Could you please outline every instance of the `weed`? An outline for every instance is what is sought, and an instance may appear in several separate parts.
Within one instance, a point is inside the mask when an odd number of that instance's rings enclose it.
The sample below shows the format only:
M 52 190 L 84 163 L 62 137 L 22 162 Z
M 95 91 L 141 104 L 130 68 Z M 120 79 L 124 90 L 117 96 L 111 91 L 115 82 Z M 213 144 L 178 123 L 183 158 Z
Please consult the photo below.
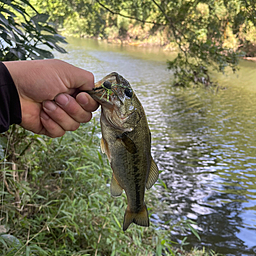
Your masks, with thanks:
M 0 196 L 1 200 L 0 207 L 0 255 L 16 256 L 25 255 L 34 255 L 38 256 L 51 255 L 57 256 L 70 255 L 76 256 L 95 255 L 163 255 L 176 255 L 170 235 L 170 231 L 157 228 L 153 224 L 149 229 L 132 225 L 126 232 L 122 231 L 122 222 L 126 204 L 126 198 L 124 194 L 118 198 L 112 198 L 109 191 L 109 183 L 111 179 L 112 172 L 105 156 L 101 154 L 99 145 L 100 129 L 95 120 L 83 125 L 76 132 L 69 132 L 62 138 L 53 139 L 33 134 L 15 126 L 6 135 L 1 135 L 1 171 Z M 160 206 L 154 195 L 154 191 L 147 192 L 146 197 L 149 202 L 148 206 L 153 211 Z

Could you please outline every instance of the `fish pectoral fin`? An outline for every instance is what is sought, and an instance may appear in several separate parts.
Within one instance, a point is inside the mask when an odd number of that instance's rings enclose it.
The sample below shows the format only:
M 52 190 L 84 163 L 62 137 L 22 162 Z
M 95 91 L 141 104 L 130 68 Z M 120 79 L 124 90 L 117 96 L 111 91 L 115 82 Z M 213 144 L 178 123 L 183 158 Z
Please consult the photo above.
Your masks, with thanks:
M 152 157 L 151 160 L 151 165 L 148 178 L 146 184 L 146 188 L 149 189 L 152 187 L 157 180 L 159 176 L 159 171 L 157 166 Z
M 102 137 L 101 139 L 100 148 L 101 146 L 101 151 L 107 155 L 109 161 L 110 163 L 110 154 L 108 145 L 105 139 Z
M 111 196 L 116 197 L 121 196 L 122 192 L 123 192 L 123 188 L 119 185 L 115 177 L 114 178 L 114 173 L 112 176 L 110 188 Z
M 100 144 L 101 150 L 104 154 L 105 153 L 105 149 L 104 140 L 102 136 Z
M 137 152 L 137 148 L 134 142 L 128 137 L 127 133 L 125 133 L 121 134 L 118 138 L 119 140 L 120 138 L 123 144 L 129 153 L 130 152 L 131 154 L 135 154 Z
M 127 207 L 124 217 L 123 230 L 124 231 L 126 231 L 130 224 L 133 223 L 138 224 L 136 225 L 148 227 L 149 225 L 149 220 L 147 208 L 145 204 L 144 205 L 140 212 L 136 213 L 131 212 Z

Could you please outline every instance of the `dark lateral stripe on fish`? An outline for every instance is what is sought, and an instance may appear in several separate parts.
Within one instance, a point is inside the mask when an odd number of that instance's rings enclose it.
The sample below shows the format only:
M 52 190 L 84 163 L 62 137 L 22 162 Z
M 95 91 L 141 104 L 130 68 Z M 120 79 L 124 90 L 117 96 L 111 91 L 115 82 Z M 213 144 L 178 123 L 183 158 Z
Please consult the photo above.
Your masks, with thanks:
M 123 227 L 124 232 L 128 228 L 131 223 L 147 227 L 149 226 L 149 220 L 147 208 L 144 200 L 145 194 L 145 189 L 151 188 L 158 178 L 158 170 L 157 166 L 152 159 L 151 152 L 151 136 L 144 110 L 141 104 L 132 89 L 128 81 L 116 72 L 113 72 L 95 84 L 95 88 L 86 92 L 101 105 L 101 126 L 103 139 L 101 145 L 102 151 L 107 154 L 113 173 L 110 190 L 112 196 L 120 196 L 124 188 L 127 197 L 128 203 L 124 218 Z
M 135 179 L 135 183 L 136 199 L 136 206 L 142 207 L 141 203 L 144 204 L 144 200 L 143 202 L 141 202 L 140 197 L 140 181 L 139 183 L 141 175 L 140 174 L 140 169 L 138 168 L 139 164 L 139 157 L 136 153 L 133 157 L 134 159 L 134 167 L 133 171 Z

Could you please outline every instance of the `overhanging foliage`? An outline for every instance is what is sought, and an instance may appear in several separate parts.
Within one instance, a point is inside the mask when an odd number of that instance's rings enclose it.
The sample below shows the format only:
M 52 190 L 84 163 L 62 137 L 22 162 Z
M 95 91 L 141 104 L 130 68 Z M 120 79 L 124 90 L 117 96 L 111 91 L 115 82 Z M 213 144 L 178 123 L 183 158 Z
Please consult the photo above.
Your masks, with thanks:
M 152 30 L 156 30 L 162 27 L 167 28 L 170 41 L 174 39 L 177 44 L 179 49 L 179 53 L 175 59 L 168 62 L 168 67 L 174 71 L 175 80 L 174 85 L 180 85 L 185 86 L 197 84 L 202 84 L 206 86 L 213 85 L 209 72 L 209 68 L 222 72 L 228 67 L 236 71 L 239 59 L 244 53 L 238 48 L 248 44 L 248 40 L 241 36 L 248 32 L 248 24 L 255 24 L 255 1 L 239 1 L 235 0 L 229 1 L 222 0 L 218 1 L 208 0 L 203 1 L 193 0 L 188 0 L 182 1 L 176 0 L 170 1 L 166 0 L 156 1 L 157 0 L 133 1 L 127 0 L 122 2 L 115 0 L 110 1 L 100 0 L 96 0 L 97 3 L 108 11 L 124 17 L 129 17 L 137 21 L 154 24 Z M 230 31 L 237 43 L 230 46 L 226 43 L 229 36 L 227 31 Z
M 62 36 L 58 35 L 54 27 L 47 22 L 49 15 L 47 14 L 40 14 L 35 9 L 27 0 L 14 1 L 6 0 L 1 0 L 0 3 L 0 61 L 15 60 L 37 59 L 48 58 L 52 58 L 55 56 L 48 50 L 41 46 L 47 46 L 51 49 L 54 49 L 65 54 L 66 51 L 56 43 L 66 43 Z M 28 14 L 27 9 L 35 15 Z
M 170 42 L 174 43 L 178 46 L 179 52 L 176 59 L 168 62 L 168 67 L 174 71 L 175 78 L 174 85 L 180 85 L 185 86 L 198 84 L 207 86 L 213 85 L 210 70 L 216 70 L 219 72 L 224 72 L 226 68 L 230 68 L 234 71 L 236 71 L 239 59 L 243 55 L 253 53 L 252 47 L 254 42 L 256 42 L 255 15 L 255 0 L 220 0 L 216 1 L 212 0 L 125 0 L 56 0 L 43 1 L 41 0 L 36 3 L 45 12 L 50 13 L 59 8 L 59 16 L 51 15 L 50 19 L 60 25 L 72 26 L 72 32 L 82 35 L 86 35 L 100 37 L 111 37 L 113 33 L 118 33 L 121 40 L 125 39 L 125 33 L 127 33 L 129 25 L 136 26 L 141 26 L 142 30 L 145 24 L 151 24 L 150 34 L 154 34 L 158 31 L 163 31 Z M 118 17 L 127 20 L 120 22 Z M 58 22 L 62 20 L 62 25 Z

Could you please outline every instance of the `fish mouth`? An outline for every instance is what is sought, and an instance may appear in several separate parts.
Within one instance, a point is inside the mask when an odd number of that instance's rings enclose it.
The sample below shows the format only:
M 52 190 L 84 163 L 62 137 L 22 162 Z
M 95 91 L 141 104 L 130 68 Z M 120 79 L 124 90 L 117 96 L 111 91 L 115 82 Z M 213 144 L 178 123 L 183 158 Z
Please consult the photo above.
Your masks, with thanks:
M 112 96 L 114 94 L 121 103 L 122 105 L 123 103 L 118 94 L 113 86 L 115 83 L 115 85 L 119 85 L 123 84 L 123 80 L 125 80 L 116 72 L 112 72 L 112 73 L 108 75 L 101 80 L 96 83 L 95 84 L 95 88 L 93 88 L 92 90 L 88 90 L 84 91 L 86 92 L 95 100 L 99 103 L 102 104 L 112 106 L 114 105 L 114 103 L 110 101 L 110 96 Z
M 110 101 L 108 93 L 104 87 L 97 87 L 90 90 L 86 90 L 85 92 L 89 94 L 94 100 L 103 105 L 104 104 L 106 104 L 111 106 L 115 105 Z

